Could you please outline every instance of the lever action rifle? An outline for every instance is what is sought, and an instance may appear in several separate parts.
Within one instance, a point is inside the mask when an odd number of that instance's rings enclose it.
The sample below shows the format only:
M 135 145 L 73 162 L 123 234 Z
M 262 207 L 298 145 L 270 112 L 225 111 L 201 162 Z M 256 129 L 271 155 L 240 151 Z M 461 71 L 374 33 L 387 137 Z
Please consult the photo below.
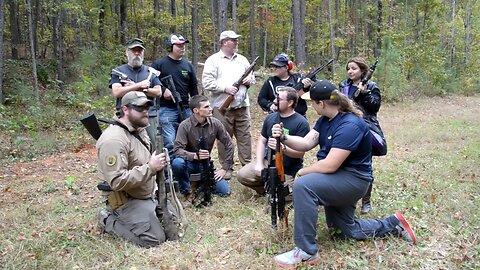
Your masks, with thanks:
M 317 68 L 306 75 L 305 78 L 309 78 L 309 79 L 313 80 L 313 79 L 317 74 L 334 61 L 333 57 L 332 59 L 329 60 L 329 62 L 320 67 Z M 293 87 L 294 89 L 299 90 L 303 89 L 304 87 L 304 85 L 301 80 L 300 81 L 296 83 Z
M 378 59 L 376 59 L 376 60 L 372 66 L 369 69 L 365 75 L 361 80 L 361 84 L 366 87 L 368 82 L 371 78 L 376 68 L 378 61 Z M 359 89 L 357 89 L 354 94 L 354 97 L 358 97 L 361 92 L 361 90 Z M 370 90 L 367 89 L 367 94 Z
M 239 88 L 243 81 L 253 70 L 259 57 L 260 56 L 257 56 L 250 65 L 245 71 L 242 75 L 233 85 L 234 87 Z M 219 109 L 219 111 L 223 114 L 225 113 L 229 105 L 233 102 L 234 98 L 234 95 L 228 95 L 227 99 L 224 102 Z
M 185 111 L 183 107 L 182 108 L 182 103 L 183 101 L 180 94 L 179 93 L 176 89 L 173 79 L 172 75 L 168 75 L 160 79 L 160 80 L 164 86 L 171 90 L 172 94 L 174 98 L 174 102 L 176 105 L 176 107 L 180 117 L 180 119 L 179 123 L 186 119 Z
M 211 204 L 212 194 L 215 188 L 215 182 L 216 184 L 215 175 L 215 170 L 213 162 L 210 156 L 208 159 L 202 160 L 202 170 L 200 178 L 200 182 L 198 187 L 195 191 L 193 202 L 194 206 L 201 208 L 207 206 Z M 199 139 L 199 149 L 208 150 L 207 142 L 203 134 Z M 201 196 L 201 200 L 199 203 L 200 198 Z

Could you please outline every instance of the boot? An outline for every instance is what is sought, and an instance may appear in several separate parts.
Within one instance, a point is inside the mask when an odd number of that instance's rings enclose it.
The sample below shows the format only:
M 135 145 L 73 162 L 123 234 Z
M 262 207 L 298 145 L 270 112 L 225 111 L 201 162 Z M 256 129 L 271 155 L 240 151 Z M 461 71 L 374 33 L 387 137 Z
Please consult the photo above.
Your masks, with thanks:
M 371 203 L 370 201 L 373 184 L 370 184 L 370 185 L 366 193 L 363 197 L 362 199 L 361 214 L 367 214 L 372 208 Z

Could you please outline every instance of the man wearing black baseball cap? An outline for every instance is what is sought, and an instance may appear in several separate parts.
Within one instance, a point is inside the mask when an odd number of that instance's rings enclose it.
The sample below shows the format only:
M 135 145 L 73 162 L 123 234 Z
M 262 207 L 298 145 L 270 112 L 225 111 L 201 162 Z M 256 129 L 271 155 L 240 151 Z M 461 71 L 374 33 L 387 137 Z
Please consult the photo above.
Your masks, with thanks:
M 320 262 L 319 250 L 316 241 L 318 214 L 318 207 L 323 206 L 325 210 L 325 218 L 327 227 L 335 232 L 335 236 L 360 240 L 376 237 L 383 237 L 388 234 L 393 234 L 415 244 L 416 240 L 415 234 L 410 225 L 399 211 L 383 219 L 355 219 L 355 210 L 357 201 L 365 194 L 373 178 L 372 171 L 372 153 L 370 129 L 362 117 L 362 112 L 354 106 L 352 101 L 346 96 L 338 91 L 335 85 L 326 80 L 320 80 L 312 84 L 309 93 L 302 95 L 303 99 L 312 100 L 312 106 L 320 117 L 311 131 L 304 137 L 287 135 L 283 134 L 283 127 L 277 123 L 272 129 L 272 136 L 281 140 L 287 146 L 298 151 L 307 151 L 319 146 L 317 154 L 317 162 L 298 171 L 293 190 L 293 199 L 295 203 L 294 239 L 297 246 L 292 250 L 276 256 L 274 260 L 279 266 L 293 268 L 297 266 L 312 265 Z
M 139 38 L 134 38 L 127 41 L 125 45 L 125 52 L 128 62 L 127 64 L 112 69 L 111 77 L 109 85 L 116 100 L 116 105 L 117 113 L 120 112 L 121 98 L 126 94 L 132 91 L 137 91 L 145 93 L 153 102 L 155 97 L 162 95 L 161 84 L 159 80 L 148 66 L 143 65 L 145 45 L 143 41 Z M 147 128 L 147 132 L 152 143 L 154 149 L 156 148 L 155 137 L 157 126 L 157 112 L 155 106 L 151 106 L 149 112 L 149 125 Z
M 190 116 L 192 112 L 188 105 L 190 97 L 198 95 L 197 80 L 194 68 L 191 63 L 187 61 L 184 57 L 186 50 L 186 45 L 190 41 L 181 35 L 175 34 L 170 34 L 166 40 L 165 46 L 169 54 L 154 61 L 152 67 L 160 72 L 160 80 L 165 87 L 162 95 L 160 99 L 159 122 L 162 127 L 164 146 L 168 149 L 170 154 L 173 154 L 173 147 L 176 135 L 177 128 L 181 122 Z

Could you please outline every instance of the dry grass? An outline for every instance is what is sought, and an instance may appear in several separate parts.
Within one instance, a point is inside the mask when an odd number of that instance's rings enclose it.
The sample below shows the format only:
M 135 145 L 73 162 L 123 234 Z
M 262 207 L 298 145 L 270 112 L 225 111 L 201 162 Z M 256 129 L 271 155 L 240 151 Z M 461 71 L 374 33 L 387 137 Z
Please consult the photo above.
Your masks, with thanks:
M 73 151 L 31 161 L 5 164 L 0 173 L 0 268 L 11 269 L 277 269 L 272 263 L 273 255 L 293 248 L 292 230 L 277 233 L 271 229 L 269 217 L 264 211 L 266 207 L 265 198 L 255 198 L 252 192 L 242 187 L 234 180 L 230 181 L 234 193 L 228 198 L 215 197 L 213 206 L 203 209 L 188 209 L 189 227 L 185 238 L 179 242 L 170 242 L 156 248 L 146 249 L 139 248 L 107 235 L 99 235 L 94 228 L 96 211 L 101 207 L 95 186 L 97 181 L 95 152 L 91 145 L 85 145 Z M 480 110 L 480 96 L 469 97 L 430 98 L 383 106 L 380 117 L 389 145 L 389 155 L 374 160 L 376 180 L 373 195 L 374 210 L 366 217 L 379 218 L 401 209 L 413 224 L 419 240 L 415 247 L 395 237 L 365 241 L 332 241 L 325 227 L 323 215 L 319 215 L 318 242 L 321 248 L 322 263 L 312 269 L 474 269 L 480 268 L 479 212 Z M 254 121 L 254 138 L 258 136 L 263 115 L 256 106 L 252 106 Z M 307 163 L 314 162 L 315 154 L 313 150 L 306 158 Z M 310 111 L 309 122 L 313 123 L 316 116 Z M 291 224 L 294 216 L 290 213 Z

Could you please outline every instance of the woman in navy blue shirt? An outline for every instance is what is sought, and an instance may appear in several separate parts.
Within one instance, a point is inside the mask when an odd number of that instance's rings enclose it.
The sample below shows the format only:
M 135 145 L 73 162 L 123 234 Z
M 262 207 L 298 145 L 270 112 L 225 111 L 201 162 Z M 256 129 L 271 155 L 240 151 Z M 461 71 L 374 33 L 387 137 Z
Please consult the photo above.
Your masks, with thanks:
M 280 125 L 274 125 L 272 129 L 272 136 L 280 139 L 285 144 L 293 149 L 300 151 L 308 151 L 319 145 L 320 149 L 317 154 L 318 161 L 311 165 L 302 169 L 298 172 L 299 178 L 295 181 L 293 190 L 294 208 L 294 239 L 297 246 L 291 251 L 278 255 L 274 259 L 277 264 L 283 267 L 294 267 L 314 264 L 320 261 L 316 239 L 316 230 L 319 206 L 324 205 L 327 227 L 336 231 L 336 235 L 342 238 L 351 238 L 360 240 L 372 237 L 382 237 L 389 233 L 400 236 L 411 242 L 416 243 L 415 234 L 406 220 L 399 211 L 381 220 L 367 219 L 356 219 L 354 215 L 356 203 L 366 192 L 372 180 L 371 151 L 371 137 L 368 126 L 362 118 L 362 112 L 356 108 L 348 97 L 338 91 L 331 82 L 324 80 L 314 82 L 309 92 L 301 97 L 312 100 L 312 106 L 320 116 L 312 130 L 304 137 L 285 135 Z

